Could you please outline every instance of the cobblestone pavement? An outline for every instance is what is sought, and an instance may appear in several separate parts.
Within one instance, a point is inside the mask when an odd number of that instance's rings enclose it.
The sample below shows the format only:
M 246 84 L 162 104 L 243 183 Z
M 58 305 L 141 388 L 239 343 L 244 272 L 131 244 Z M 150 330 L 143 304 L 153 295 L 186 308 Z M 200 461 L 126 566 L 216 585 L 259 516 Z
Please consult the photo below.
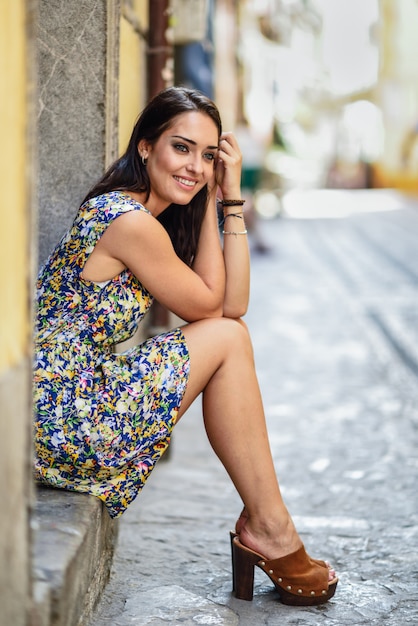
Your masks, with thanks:
M 262 224 L 272 248 L 271 255 L 253 257 L 252 302 L 247 320 L 252 333 L 273 451 L 283 495 L 309 552 L 332 562 L 341 578 L 334 599 L 322 607 L 297 608 L 281 605 L 267 577 L 257 569 L 254 602 L 239 601 L 232 596 L 228 532 L 242 506 L 224 471 L 207 443 L 197 402 L 176 429 L 169 459 L 159 464 L 143 493 L 121 519 L 119 542 L 111 579 L 90 626 L 159 626 L 165 624 L 257 625 L 397 626 L 418 625 L 418 464 L 417 441 L 418 409 L 418 205 L 390 192 L 334 192 L 335 214 L 348 206 L 355 211 L 342 219 L 279 219 Z M 304 206 L 314 205 L 322 197 L 308 193 Z M 370 213 L 356 212 L 364 202 Z

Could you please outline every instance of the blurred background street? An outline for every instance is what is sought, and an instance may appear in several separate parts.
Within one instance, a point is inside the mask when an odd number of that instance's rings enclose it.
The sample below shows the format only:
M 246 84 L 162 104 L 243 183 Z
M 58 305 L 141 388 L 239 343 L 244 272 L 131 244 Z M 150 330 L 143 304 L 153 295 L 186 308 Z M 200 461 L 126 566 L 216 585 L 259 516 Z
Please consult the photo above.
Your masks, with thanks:
M 121 519 L 119 543 L 109 584 L 90 626 L 153 626 L 171 624 L 267 625 L 394 626 L 418 624 L 418 498 L 417 494 L 418 358 L 418 246 L 418 203 L 393 192 L 367 191 L 322 192 L 306 192 L 302 199 L 294 198 L 280 219 L 269 221 L 265 236 L 271 246 L 270 254 L 253 256 L 251 307 L 247 319 L 252 335 L 274 456 L 285 499 L 308 549 L 314 555 L 332 561 L 341 580 L 334 599 L 322 607 L 294 608 L 281 605 L 267 577 L 257 573 L 254 602 L 237 601 L 231 594 L 231 572 L 228 534 L 242 506 L 220 463 L 213 454 L 206 439 L 198 401 L 176 428 L 170 458 L 157 467 L 147 488 Z M 333 218 L 323 216 L 332 204 Z M 309 219 L 298 214 L 309 207 Z

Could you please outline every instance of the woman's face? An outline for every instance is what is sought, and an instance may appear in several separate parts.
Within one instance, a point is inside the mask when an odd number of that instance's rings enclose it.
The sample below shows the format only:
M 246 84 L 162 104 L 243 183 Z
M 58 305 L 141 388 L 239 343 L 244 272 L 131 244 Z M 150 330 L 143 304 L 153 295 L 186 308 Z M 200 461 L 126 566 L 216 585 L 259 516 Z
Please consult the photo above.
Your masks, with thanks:
M 147 170 L 150 182 L 150 194 L 146 207 L 155 215 L 159 215 L 170 203 L 188 204 L 191 200 L 207 183 L 211 183 L 214 176 L 214 166 L 218 148 L 218 129 L 213 120 L 206 114 L 196 111 L 189 111 L 174 118 L 172 126 L 161 135 L 155 144 L 151 145 L 142 140 L 138 147 L 141 156 L 147 158 Z

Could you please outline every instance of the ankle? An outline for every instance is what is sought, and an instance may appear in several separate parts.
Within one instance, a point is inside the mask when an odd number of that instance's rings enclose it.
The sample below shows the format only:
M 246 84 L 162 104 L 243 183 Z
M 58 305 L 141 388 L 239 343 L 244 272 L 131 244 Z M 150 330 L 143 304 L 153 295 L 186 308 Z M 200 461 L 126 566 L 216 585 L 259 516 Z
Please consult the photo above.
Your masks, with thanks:
M 249 511 L 244 507 L 239 520 L 243 527 L 250 529 L 254 533 L 267 537 L 281 535 L 286 535 L 293 532 L 295 529 L 293 521 L 287 509 L 284 505 L 278 505 L 274 507 L 265 507 L 259 511 Z
M 281 517 L 278 519 L 261 519 L 253 517 L 249 517 L 241 524 L 240 533 L 240 541 L 249 548 L 254 550 L 267 558 L 276 558 L 290 553 L 301 547 L 302 542 L 297 532 L 291 517 L 287 514 L 286 518 Z

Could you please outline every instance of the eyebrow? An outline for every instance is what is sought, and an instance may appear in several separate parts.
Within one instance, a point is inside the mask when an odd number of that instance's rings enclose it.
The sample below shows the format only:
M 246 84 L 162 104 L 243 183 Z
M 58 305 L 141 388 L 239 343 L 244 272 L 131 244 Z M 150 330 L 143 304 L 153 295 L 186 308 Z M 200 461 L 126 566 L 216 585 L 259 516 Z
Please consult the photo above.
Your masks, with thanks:
M 180 139 L 186 142 L 195 146 L 197 145 L 197 142 L 194 141 L 183 136 L 178 135 L 174 135 L 171 137 L 175 138 Z M 214 146 L 209 146 L 211 145 L 207 146 L 207 149 L 217 150 L 219 146 L 218 145 Z

